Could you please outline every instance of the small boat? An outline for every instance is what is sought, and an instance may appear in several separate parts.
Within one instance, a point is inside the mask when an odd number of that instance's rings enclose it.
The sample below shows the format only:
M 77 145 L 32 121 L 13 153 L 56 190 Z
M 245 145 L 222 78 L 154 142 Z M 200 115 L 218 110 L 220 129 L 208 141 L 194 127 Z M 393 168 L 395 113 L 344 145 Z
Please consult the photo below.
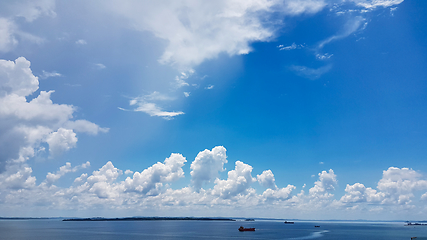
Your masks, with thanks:
M 294 224 L 294 222 L 286 221 L 283 223 L 288 224 Z
M 240 226 L 238 230 L 242 232 L 245 231 L 255 231 L 255 228 L 245 228 L 242 226 Z
M 318 225 L 313 226 L 317 228 L 321 226 Z

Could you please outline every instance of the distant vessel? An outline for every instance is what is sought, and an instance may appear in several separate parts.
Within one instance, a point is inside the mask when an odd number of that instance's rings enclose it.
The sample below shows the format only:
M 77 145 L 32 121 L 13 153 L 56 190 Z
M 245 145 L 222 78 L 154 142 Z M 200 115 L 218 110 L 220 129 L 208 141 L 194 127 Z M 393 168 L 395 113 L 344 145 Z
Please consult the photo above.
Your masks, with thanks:
M 427 224 L 423 223 L 413 223 L 409 222 L 405 225 L 408 226 L 426 226 Z
M 242 226 L 240 226 L 238 230 L 242 232 L 245 231 L 255 231 L 255 228 L 245 228 Z
M 315 225 L 315 227 L 319 227 L 321 226 Z
M 255 219 L 245 219 L 245 221 L 255 221 Z
M 294 224 L 294 222 L 286 221 L 283 223 L 288 224 Z

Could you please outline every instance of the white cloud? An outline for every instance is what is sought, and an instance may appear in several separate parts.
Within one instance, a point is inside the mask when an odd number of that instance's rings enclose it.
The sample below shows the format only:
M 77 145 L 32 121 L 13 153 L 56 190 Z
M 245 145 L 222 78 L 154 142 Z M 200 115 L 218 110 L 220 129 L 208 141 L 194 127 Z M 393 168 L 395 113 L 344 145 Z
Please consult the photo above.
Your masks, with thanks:
M 71 167 L 71 163 L 67 162 L 64 166 L 61 166 L 59 170 L 55 173 L 48 172 L 48 173 L 46 176 L 46 181 L 51 184 L 56 181 L 61 177 L 67 173 L 71 172 L 75 172 L 81 169 L 82 169 L 86 168 L 90 166 L 90 162 L 89 161 L 73 168 Z M 85 176 L 83 173 L 81 177 L 86 176 L 88 175 L 86 174 Z M 82 180 L 78 180 L 76 181 L 80 181 Z
M 76 146 L 77 140 L 76 134 L 72 130 L 68 129 L 60 128 L 57 130 L 59 131 L 53 132 L 47 136 L 46 141 L 49 145 L 49 149 L 51 156 L 52 157 L 56 157 L 60 155 L 64 152 Z
M 209 90 L 214 88 L 214 85 L 210 85 L 204 88 L 207 89 Z
M 32 1 L 28 0 L 18 0 L 16 1 L 1 1 L 0 4 L 0 24 L 0 52 L 7 52 L 12 50 L 18 43 L 17 37 L 31 42 L 40 43 L 44 40 L 43 39 L 23 31 L 19 30 L 19 28 L 15 22 L 17 18 L 22 17 L 28 22 L 31 22 L 44 15 L 51 17 L 55 17 L 56 15 L 54 11 L 55 5 L 55 0 L 36 0 Z
M 179 69 L 186 70 L 198 65 L 206 60 L 216 58 L 221 53 L 225 53 L 231 56 L 250 53 L 251 49 L 250 44 L 256 41 L 268 41 L 275 36 L 273 21 L 266 21 L 272 12 L 276 12 L 286 15 L 296 15 L 306 13 L 315 13 L 323 9 L 327 4 L 322 0 L 289 1 L 265 0 L 199 1 L 192 1 L 188 0 L 143 2 L 133 0 L 121 1 L 110 0 L 109 5 L 111 11 L 128 19 L 135 29 L 149 31 L 159 38 L 167 40 L 168 44 L 160 59 L 160 63 L 170 64 Z
M 62 76 L 62 74 L 55 72 L 47 72 L 43 70 L 42 73 L 42 75 L 38 76 L 42 79 L 46 79 L 50 77 L 58 77 Z
M 288 200 L 291 196 L 292 191 L 296 188 L 296 187 L 292 185 L 288 185 L 287 187 L 278 189 L 273 189 L 269 188 L 264 191 L 262 195 L 262 196 L 265 200 L 266 201 L 281 201 Z
M 85 40 L 81 39 L 77 40 L 75 43 L 78 45 L 86 45 L 87 43 Z
M 390 7 L 401 3 L 405 0 L 350 0 L 350 1 L 355 3 L 356 5 L 364 7 L 364 8 L 372 10 L 378 7 Z
M 260 185 L 266 188 L 276 189 L 277 187 L 275 183 L 275 180 L 274 175 L 271 170 L 265 170 L 261 175 L 257 175 L 257 179 Z
M 335 35 L 332 36 L 322 41 L 318 44 L 318 49 L 322 48 L 327 44 L 334 41 L 347 37 L 354 32 L 360 29 L 360 25 L 361 27 L 363 23 L 364 25 L 362 26 L 366 27 L 366 20 L 360 16 L 356 16 L 358 17 L 351 18 L 344 26 L 343 30 Z
M 154 103 L 139 102 L 138 105 L 138 106 L 134 111 L 144 112 L 150 115 L 151 116 L 157 116 L 162 117 L 168 120 L 169 120 L 176 116 L 184 114 L 185 113 L 181 111 L 175 112 L 171 112 L 165 111 Z
M 22 189 L 30 188 L 34 187 L 36 182 L 36 178 L 32 176 L 31 177 L 32 170 L 31 168 L 27 166 L 23 166 L 23 167 L 16 169 L 17 168 L 12 169 L 8 169 L 12 171 L 2 175 L 0 178 L 2 184 L 1 188 Z
M 108 161 L 102 168 L 97 171 L 94 171 L 90 177 L 86 180 L 90 183 L 102 182 L 106 182 L 110 183 L 117 179 L 122 173 L 122 171 L 114 167 L 114 166 L 111 161 Z
M 307 78 L 311 80 L 314 80 L 319 78 L 324 74 L 328 72 L 329 72 L 332 67 L 332 65 L 330 64 L 325 66 L 315 69 L 317 68 L 311 68 L 304 66 L 298 66 L 294 65 L 289 68 L 296 73 L 298 75 Z
M 328 172 L 324 171 L 318 174 L 319 178 L 319 180 L 315 182 L 315 186 L 309 189 L 309 193 L 311 197 L 320 198 L 328 198 L 333 196 L 332 192 L 334 191 L 337 184 L 337 181 L 336 176 L 333 170 L 331 168 Z
M 347 217 L 348 211 L 358 212 L 364 216 L 371 211 L 376 220 L 380 213 L 387 214 L 396 211 L 398 217 L 401 210 L 406 214 L 424 214 L 422 208 L 426 203 L 420 202 L 419 208 L 409 205 L 414 197 L 409 194 L 425 189 L 425 182 L 420 174 L 411 169 L 403 168 L 390 168 L 385 171 L 379 185 L 383 190 L 379 191 L 366 187 L 362 184 L 347 185 L 345 195 L 338 200 L 333 199 L 333 193 L 337 185 L 337 177 L 332 169 L 318 174 L 319 179 L 307 193 L 302 190 L 296 194 L 292 194 L 296 187 L 290 184 L 283 188 L 268 188 L 260 194 L 251 186 L 257 179 L 251 177 L 252 166 L 239 161 L 235 161 L 235 169 L 228 172 L 228 178 L 224 180 L 217 178 L 212 189 L 185 187 L 178 189 L 172 189 L 171 185 L 176 181 L 184 177 L 183 167 L 187 159 L 180 154 L 173 154 L 162 163 L 156 163 L 141 172 L 135 172 L 133 177 L 128 177 L 123 181 L 118 178 L 124 172 L 108 162 L 98 170 L 89 175 L 85 172 L 75 179 L 72 186 L 63 188 L 50 184 L 68 172 L 73 172 L 87 167 L 89 162 L 73 168 L 68 162 L 55 173 L 48 173 L 45 181 L 36 186 L 35 177 L 31 176 L 32 169 L 27 166 L 21 166 L 13 165 L 14 169 L 0 175 L 0 192 L 0 209 L 14 207 L 18 209 L 72 210 L 78 214 L 83 213 L 90 209 L 100 209 L 104 211 L 114 211 L 118 213 L 128 210 L 135 214 L 145 214 L 148 210 L 171 215 L 178 212 L 189 215 L 196 215 L 201 213 L 214 215 L 221 214 L 225 216 L 238 214 L 244 208 L 246 213 L 261 213 L 265 216 L 282 216 L 285 212 L 289 217 L 308 216 L 306 214 L 322 216 L 333 216 L 337 213 Z M 267 186 L 275 186 L 274 175 L 268 169 L 256 177 Z M 423 194 L 421 200 L 427 199 L 427 194 Z M 127 170 L 127 175 L 132 171 Z
M 348 192 L 342 197 L 341 197 L 340 201 L 344 203 L 352 203 L 371 202 L 375 202 L 379 203 L 380 202 L 384 199 L 385 195 L 384 193 L 377 192 L 377 191 L 371 188 L 366 188 L 363 184 L 359 183 L 356 183 L 352 185 L 347 184 L 345 191 Z
M 13 61 L 0 60 L 0 119 L 4 119 L 0 122 L 0 172 L 5 170 L 6 163 L 21 163 L 34 156 L 38 148 L 44 143 L 49 143 L 51 156 L 52 157 L 56 156 L 62 152 L 74 147 L 77 141 L 76 135 L 73 130 L 95 134 L 100 131 L 105 132 L 107 130 L 85 120 L 70 121 L 75 110 L 73 106 L 69 105 L 53 103 L 49 96 L 55 91 L 40 91 L 40 94 L 28 102 L 26 97 L 37 91 L 39 87 L 39 82 L 37 77 L 33 75 L 30 66 L 30 62 L 21 57 Z
M 104 69 L 107 67 L 103 64 L 99 63 L 98 63 L 94 65 L 97 67 L 95 68 L 101 69 L 99 70 Z
M 5 18 L 0 18 L 0 51 L 2 52 L 6 52 L 11 50 L 14 46 L 18 44 L 18 42 L 14 36 L 15 26 L 13 22 Z
M 164 163 L 159 162 L 141 172 L 135 172 L 132 178 L 128 177 L 124 182 L 123 185 L 127 191 L 134 191 L 149 195 L 155 195 L 159 194 L 163 183 L 176 181 L 180 178 L 184 177 L 184 173 L 182 168 L 187 159 L 180 154 L 173 153 L 170 157 L 165 159 Z
M 213 188 L 212 194 L 224 199 L 228 199 L 236 196 L 239 194 L 246 194 L 252 183 L 257 180 L 251 176 L 252 166 L 251 166 L 240 161 L 236 161 L 235 165 L 235 169 L 228 172 L 228 176 L 227 180 L 221 180 L 217 178 L 214 183 L 215 183 L 214 190 Z
M 55 0 L 17 0 L 15 1 L 3 1 L 0 5 L 0 13 L 5 16 L 10 17 L 23 17 L 27 22 L 31 22 L 43 15 L 54 17 L 57 15 L 54 11 L 55 5 Z
M 296 43 L 292 43 L 290 46 L 286 46 L 282 45 L 276 46 L 278 47 L 280 51 L 285 50 L 291 50 L 304 48 L 305 46 L 302 44 L 297 45 Z
M 129 104 L 132 106 L 136 105 L 137 106 L 133 111 L 139 112 L 143 112 L 148 114 L 151 116 L 158 116 L 168 120 L 173 119 L 173 117 L 184 114 L 185 113 L 181 111 L 175 112 L 176 111 L 168 112 L 170 111 L 165 111 L 160 107 L 159 107 L 157 102 L 171 101 L 175 99 L 173 98 L 155 91 L 151 94 L 140 97 L 137 97 L 130 100 Z M 124 110 L 126 110 L 122 108 L 118 109 Z
M 390 205 L 391 204 L 406 205 L 411 203 L 414 196 L 414 192 L 417 191 L 427 189 L 427 181 L 420 178 L 423 176 L 412 169 L 391 167 L 383 172 L 383 176 L 378 183 L 377 187 L 378 191 L 371 188 L 366 188 L 362 183 L 356 183 L 353 185 L 347 185 L 346 190 L 347 193 L 339 200 L 345 204 L 356 203 L 373 203 Z M 421 199 L 423 199 L 422 195 Z
M 377 187 L 381 192 L 385 193 L 388 201 L 398 202 L 400 204 L 409 203 L 409 199 L 413 197 L 414 190 L 427 189 L 427 181 L 420 179 L 422 175 L 411 169 L 405 168 L 401 168 L 391 167 L 383 172 L 383 177 L 378 183 Z
M 207 149 L 203 151 L 199 152 L 195 159 L 190 166 L 191 170 L 192 182 L 196 189 L 202 188 L 203 183 L 210 182 L 214 180 L 218 175 L 218 171 L 225 171 L 224 164 L 227 163 L 226 149 L 222 146 L 216 146 L 211 151 Z
M 185 97 L 189 97 L 190 96 L 190 92 L 183 92 L 183 93 Z
M 81 176 L 76 178 L 74 181 L 75 182 L 82 182 L 87 178 L 88 174 L 87 173 L 83 173 L 82 175 L 81 173 Z
M 100 132 L 107 133 L 109 130 L 109 128 L 102 128 L 95 124 L 86 120 L 77 120 L 75 121 L 68 121 L 63 125 L 66 127 L 70 129 L 74 129 L 77 132 L 84 132 L 89 134 L 96 135 Z
M 320 60 L 325 60 L 329 59 L 334 55 L 332 54 L 324 53 L 326 54 L 316 54 L 316 58 Z

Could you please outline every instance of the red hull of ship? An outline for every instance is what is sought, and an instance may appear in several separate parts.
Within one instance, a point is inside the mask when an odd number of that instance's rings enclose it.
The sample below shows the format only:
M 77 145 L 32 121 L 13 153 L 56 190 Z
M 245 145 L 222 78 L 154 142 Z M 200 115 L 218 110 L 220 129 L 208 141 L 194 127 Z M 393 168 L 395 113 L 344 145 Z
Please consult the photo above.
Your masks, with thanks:
M 242 228 L 237 229 L 242 232 L 245 231 L 255 231 L 255 228 L 244 228 L 240 227 Z

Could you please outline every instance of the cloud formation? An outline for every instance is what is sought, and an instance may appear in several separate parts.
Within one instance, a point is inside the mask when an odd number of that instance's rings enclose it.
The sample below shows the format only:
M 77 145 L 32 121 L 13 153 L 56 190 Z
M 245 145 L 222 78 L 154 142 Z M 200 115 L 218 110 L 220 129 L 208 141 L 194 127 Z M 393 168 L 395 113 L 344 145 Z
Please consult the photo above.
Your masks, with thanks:
M 65 174 L 82 171 L 90 165 L 89 161 L 72 168 L 71 163 L 67 163 L 54 173 L 48 173 L 45 180 L 38 185 L 30 167 L 17 168 L 13 174 L 0 174 L 0 204 L 0 209 L 23 206 L 41 209 L 70 210 L 83 211 L 90 208 L 108 209 L 114 212 L 128 209 L 135 213 L 141 213 L 151 208 L 159 212 L 182 211 L 202 211 L 206 214 L 239 214 L 233 210 L 239 208 L 250 209 L 275 216 L 281 216 L 284 212 L 289 216 L 301 217 L 307 212 L 325 214 L 329 212 L 346 211 L 378 211 L 391 212 L 410 211 L 414 209 L 413 201 L 425 201 L 427 193 L 418 198 L 416 193 L 426 191 L 427 182 L 421 174 L 411 169 L 391 167 L 384 171 L 376 190 L 359 183 L 345 186 L 345 196 L 335 199 L 336 190 L 338 186 L 338 177 L 332 169 L 320 172 L 317 179 L 307 193 L 302 188 L 299 193 L 294 192 L 297 188 L 291 183 L 284 187 L 277 187 L 272 169 L 266 170 L 252 178 L 253 167 L 240 161 L 235 162 L 235 168 L 229 171 L 225 180 L 213 174 L 209 179 L 215 178 L 213 187 L 202 186 L 197 189 L 187 186 L 176 189 L 172 185 L 180 179 L 185 177 L 183 167 L 187 161 L 185 157 L 177 153 L 173 153 L 162 162 L 158 162 L 140 172 L 134 172 L 133 176 L 120 180 L 123 171 L 114 166 L 111 161 L 90 174 L 82 173 L 71 186 L 59 187 L 54 183 Z M 191 164 L 206 172 L 211 165 L 218 169 L 222 168 L 226 149 L 220 145 L 210 150 L 201 151 Z M 259 194 L 252 186 L 257 181 L 266 189 Z M 194 172 L 191 176 L 193 184 L 198 181 L 206 181 Z M 412 214 L 425 214 L 425 210 L 419 209 Z M 132 174 L 128 169 L 125 174 Z M 274 212 L 268 210 L 273 208 Z
M 161 117 L 167 120 L 171 120 L 176 116 L 184 114 L 184 112 L 180 111 L 165 111 L 157 105 L 160 103 L 175 100 L 175 98 L 170 97 L 167 95 L 162 94 L 156 91 L 152 93 L 141 97 L 134 98 L 129 101 L 130 106 L 136 106 L 132 111 L 138 112 L 142 112 L 146 113 L 151 116 Z M 127 110 L 119 107 L 120 110 Z
M 15 1 L 0 1 L 0 52 L 7 52 L 12 50 L 19 42 L 19 38 L 26 41 L 39 43 L 43 40 L 41 38 L 20 30 L 18 26 L 15 21 L 19 18 L 24 18 L 26 22 L 33 22 L 38 18 L 42 16 L 55 17 L 56 15 L 54 10 L 55 6 L 55 0 L 36 0 L 32 1 L 28 0 L 19 0 Z
M 54 91 L 40 91 L 39 95 L 34 97 L 30 102 L 25 98 L 35 93 L 39 87 L 39 82 L 37 77 L 33 75 L 30 66 L 30 62 L 24 58 L 20 57 L 14 61 L 0 60 L 0 172 L 4 171 L 6 163 L 10 164 L 17 163 L 22 163 L 39 153 L 43 152 L 45 143 L 49 146 L 50 157 L 57 157 L 63 152 L 68 150 L 76 146 L 77 139 L 75 131 L 80 132 L 87 132 L 93 134 L 100 132 L 107 132 L 108 128 L 101 128 L 97 125 L 85 120 L 72 121 L 73 114 L 75 110 L 74 106 L 63 104 L 54 104 L 50 98 Z
M 299 76 L 307 78 L 311 80 L 315 80 L 319 78 L 324 74 L 330 71 L 332 67 L 332 65 L 330 64 L 325 66 L 317 68 L 311 68 L 304 66 L 300 66 L 294 65 L 290 67 L 291 70 L 295 72 Z
M 188 70 L 208 59 L 214 59 L 221 53 L 225 53 L 230 56 L 250 53 L 252 49 L 250 44 L 257 41 L 270 41 L 275 35 L 275 26 L 272 21 L 266 20 L 274 13 L 293 16 L 306 13 L 313 14 L 323 9 L 328 4 L 323 0 L 288 1 L 266 0 L 255 0 L 247 1 L 241 0 L 223 1 L 192 1 L 188 0 L 144 2 L 129 0 L 117 2 L 113 0 L 108 2 L 110 11 L 128 19 L 132 26 L 138 30 L 150 31 L 159 38 L 167 40 L 168 44 L 159 61 L 165 64 L 169 64 L 181 70 Z
M 226 149 L 222 146 L 216 146 L 211 151 L 207 149 L 201 152 L 199 152 L 195 159 L 192 163 L 190 167 L 192 171 L 190 173 L 192 177 L 192 182 L 196 189 L 202 188 L 203 183 L 211 182 L 218 176 L 218 172 L 225 171 L 224 164 L 228 163 L 227 162 Z

